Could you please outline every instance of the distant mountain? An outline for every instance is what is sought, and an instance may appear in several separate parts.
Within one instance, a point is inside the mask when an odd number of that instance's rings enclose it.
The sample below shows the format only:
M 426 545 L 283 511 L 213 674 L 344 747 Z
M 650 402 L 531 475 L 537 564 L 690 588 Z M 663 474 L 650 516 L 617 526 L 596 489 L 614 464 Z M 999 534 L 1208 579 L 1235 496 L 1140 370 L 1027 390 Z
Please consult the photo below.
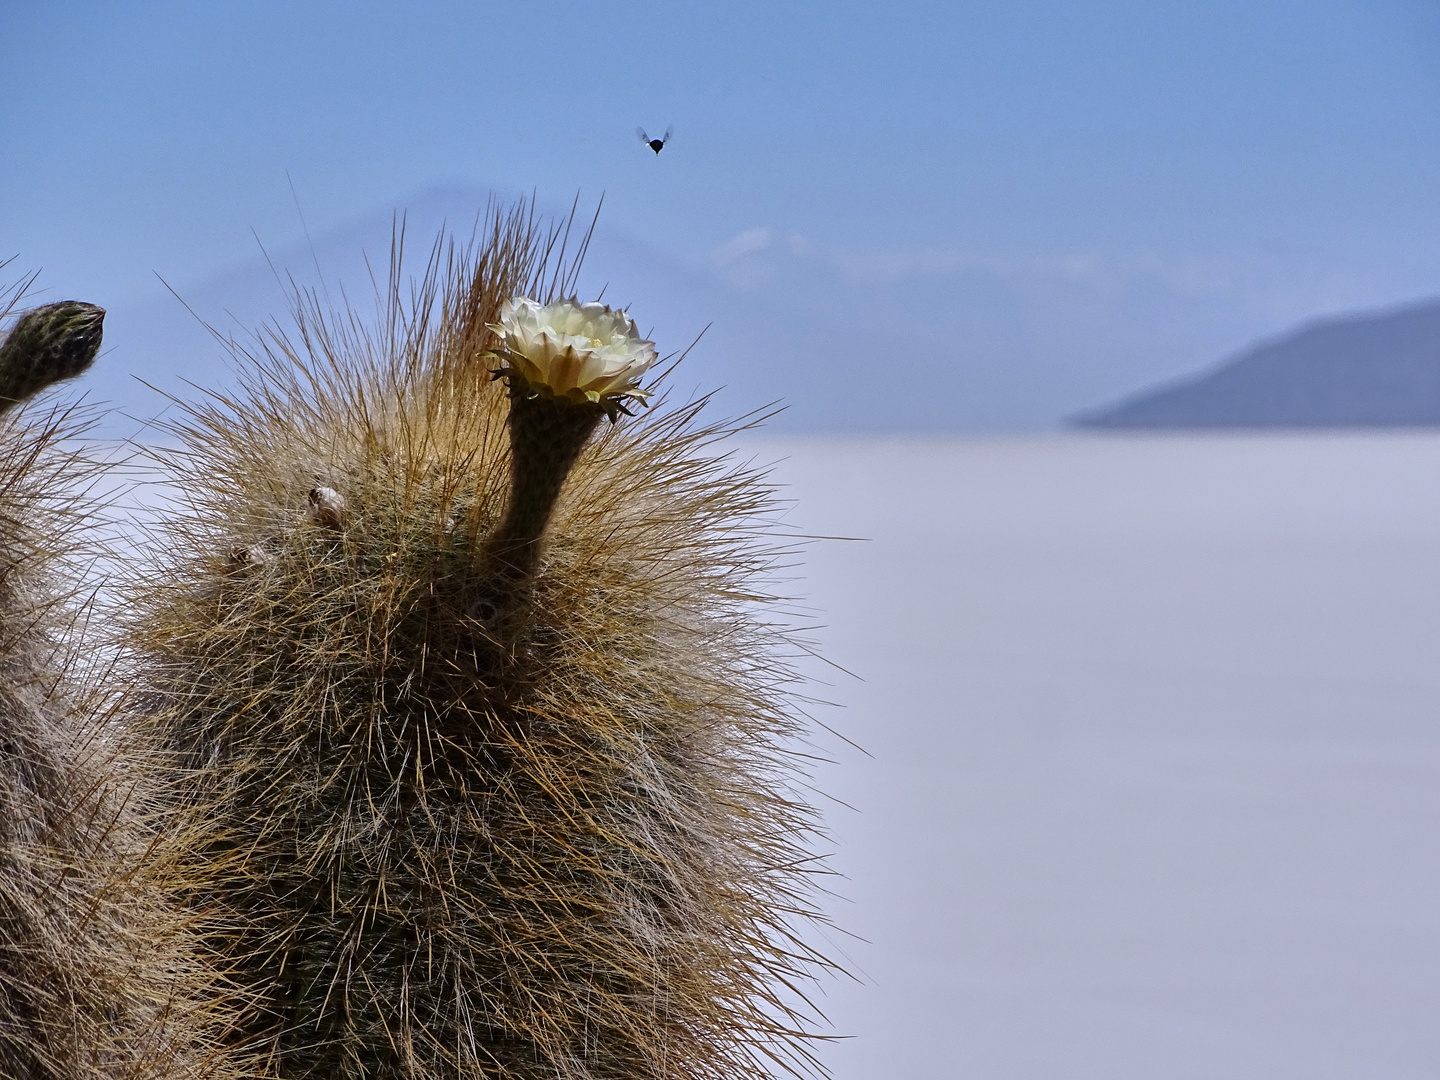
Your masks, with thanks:
M 833 249 L 783 229 L 755 224 L 710 249 L 685 252 L 669 247 L 664 231 L 638 223 L 611 229 L 603 214 L 578 285 L 579 294 L 627 306 L 643 330 L 667 353 L 700 341 L 667 382 L 674 402 L 718 390 L 710 416 L 743 414 L 781 401 L 787 409 L 766 425 L 769 432 L 963 432 L 1049 429 L 1087 404 L 1197 365 L 1274 324 L 1277 310 L 1301 314 L 1342 298 L 1394 295 L 1361 277 L 1317 291 L 1293 285 L 1311 272 L 1301 265 L 1181 258 L 900 248 L 867 253 Z M 390 207 L 313 231 L 313 244 L 293 232 L 205 279 L 170 279 L 175 297 L 161 287 L 129 297 L 93 296 L 107 308 L 105 353 L 81 385 L 93 401 L 112 404 L 105 432 L 150 441 L 160 436 L 135 430 L 168 406 L 162 394 L 191 401 L 205 388 L 232 388 L 235 376 L 226 350 L 205 327 L 245 344 L 267 320 L 287 326 L 292 282 L 367 317 L 374 304 L 371 271 L 385 277 L 394 220 Z M 491 190 L 480 185 L 423 189 L 398 202 L 406 211 L 407 273 L 420 273 L 442 223 L 466 237 Z M 1267 417 L 1168 416 L 1119 424 L 1272 423 Z M 1440 407 L 1415 422 L 1440 423 Z M 1397 396 L 1412 406 L 1421 397 L 1407 390 Z M 1085 419 L 1106 424 L 1107 409 Z
M 674 401 L 716 391 L 712 415 L 740 415 L 781 403 L 786 409 L 765 424 L 768 431 L 946 431 L 1046 427 L 1093 396 L 1091 360 L 1110 364 L 1118 351 L 1104 342 L 1104 325 L 1122 318 L 1111 314 L 1076 333 L 1075 309 L 1093 314 L 1095 305 L 1046 293 L 1033 298 L 991 269 L 941 266 L 938 272 L 906 272 L 849 263 L 790 234 L 764 227 L 748 228 L 714 250 L 686 256 L 607 225 L 602 214 L 579 281 L 579 293 L 625 306 L 664 352 L 683 350 L 705 334 L 668 381 Z M 203 281 L 175 282 L 175 290 L 136 304 L 107 304 L 106 355 L 85 382 L 93 398 L 119 406 L 110 428 L 125 435 L 166 405 L 156 391 L 191 400 L 201 387 L 226 387 L 234 381 L 229 358 L 205 326 L 245 344 L 262 323 L 289 326 L 290 282 L 368 314 L 374 305 L 371 272 L 385 276 L 395 211 L 379 209 L 312 235 L 314 241 L 277 245 Z M 408 273 L 419 273 L 443 224 L 465 237 L 492 192 L 480 186 L 426 189 L 404 200 Z M 1167 307 L 1157 314 L 1125 309 L 1124 325 L 1163 325 L 1171 339 L 1180 325 L 1202 339 L 1215 337 Z M 548 206 L 541 214 L 565 213 L 569 206 Z M 1108 386 L 1129 382 L 1112 374 Z M 889 366 L 901 376 L 877 374 Z M 1146 355 L 1169 352 L 1152 345 Z
M 1141 428 L 1340 427 L 1440 426 L 1440 300 L 1397 309 L 1315 322 L 1279 338 L 1260 343 L 1205 374 L 1165 385 L 1071 419 L 1079 426 L 1110 429 Z
M 860 427 L 867 408 L 880 416 L 872 425 L 903 426 L 907 412 L 927 403 L 919 390 L 874 404 L 853 389 L 867 381 L 873 360 L 857 348 L 833 355 L 829 337 L 814 330 L 839 324 L 840 314 L 797 307 L 727 273 L 737 267 L 753 273 L 762 253 L 743 252 L 724 265 L 702 257 L 689 259 L 604 226 L 603 219 L 593 238 L 578 287 L 581 295 L 629 306 L 640 327 L 665 353 L 684 350 L 704 331 L 703 338 L 667 383 L 676 402 L 718 390 L 713 415 L 740 415 L 785 401 L 795 405 L 766 426 L 771 430 Z M 322 300 L 339 308 L 348 302 L 366 318 L 376 305 L 372 272 L 383 280 L 388 268 L 395 212 L 385 207 L 344 224 L 314 233 L 313 243 L 289 244 L 256 255 L 207 280 L 176 283 L 176 296 L 165 294 L 142 304 L 107 306 L 106 355 L 85 382 L 93 398 L 119 406 L 106 433 L 126 434 L 167 405 L 155 390 L 183 399 L 195 399 L 199 387 L 227 387 L 235 378 L 227 352 L 206 327 L 253 348 L 255 329 L 266 324 L 289 327 L 293 285 L 316 290 Z M 420 275 L 436 234 L 446 225 L 464 240 L 491 193 L 487 188 L 429 188 L 404 201 L 406 275 Z M 541 207 L 542 216 L 563 215 L 568 206 Z M 945 417 L 935 409 L 931 424 L 940 427 Z M 816 369 L 828 370 L 830 378 L 814 379 Z M 816 276 L 794 273 L 799 282 Z

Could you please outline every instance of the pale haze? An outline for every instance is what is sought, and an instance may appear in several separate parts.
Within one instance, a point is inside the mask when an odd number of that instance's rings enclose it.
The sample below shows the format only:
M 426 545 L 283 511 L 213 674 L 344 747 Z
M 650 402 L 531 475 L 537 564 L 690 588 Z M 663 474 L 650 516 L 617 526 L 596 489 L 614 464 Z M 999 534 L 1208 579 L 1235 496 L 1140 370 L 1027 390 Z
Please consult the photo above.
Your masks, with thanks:
M 834 983 L 823 1004 L 846 1039 L 825 1053 L 839 1080 L 1420 1080 L 1440 1072 L 1440 669 L 1440 435 L 1339 433 L 1119 438 L 809 439 L 770 445 L 800 501 L 792 517 L 798 530 L 869 539 L 818 544 L 808 553 L 803 592 L 828 614 L 824 655 L 864 679 L 816 667 L 820 695 L 849 706 L 822 714 L 868 753 L 825 739 L 837 764 L 820 769 L 841 872 L 835 920 L 863 941 L 834 937 L 865 981 Z
M 127 322 L 141 304 L 170 304 L 156 274 L 212 317 L 204 287 L 221 271 L 260 263 L 256 237 L 287 267 L 311 266 L 296 199 L 316 240 L 359 228 L 369 249 L 384 243 L 373 224 L 442 190 L 462 192 L 443 215 L 466 224 L 485 192 L 532 193 L 551 210 L 606 197 L 591 282 L 678 348 L 715 322 L 695 357 L 696 383 L 725 382 L 742 406 L 785 397 L 787 430 L 949 430 L 1039 428 L 1156 379 L 1192 370 L 1306 317 L 1440 294 L 1440 15 L 1422 0 L 1006 3 L 793 4 L 6 4 L 0 7 L 0 248 L 56 295 L 85 296 L 112 309 L 106 395 L 132 403 L 121 379 L 218 366 L 213 353 L 175 359 Z M 658 158 L 633 133 L 674 124 L 676 137 Z M 677 269 L 631 275 L 615 248 Z

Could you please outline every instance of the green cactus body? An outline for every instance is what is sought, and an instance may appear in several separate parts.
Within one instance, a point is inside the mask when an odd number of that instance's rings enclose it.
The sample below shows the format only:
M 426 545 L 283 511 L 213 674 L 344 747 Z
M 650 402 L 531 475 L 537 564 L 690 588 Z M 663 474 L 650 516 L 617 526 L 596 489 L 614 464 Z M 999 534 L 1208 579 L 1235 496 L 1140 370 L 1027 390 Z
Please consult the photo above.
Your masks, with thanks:
M 74 640 L 77 584 L 66 576 L 67 556 L 78 556 L 84 546 L 77 534 L 88 521 L 82 492 L 100 467 L 74 448 L 84 417 L 75 411 L 9 411 L 24 399 L 89 367 L 99 346 L 103 311 L 93 305 L 65 302 L 36 309 L 16 322 L 0 353 L 0 561 L 0 1076 L 7 1080 L 214 1080 L 235 1075 L 225 1056 L 208 1041 L 223 1015 L 209 1004 L 218 995 L 214 978 L 196 961 L 188 940 L 191 918 L 170 904 L 158 879 L 168 865 L 167 845 L 146 827 L 143 775 L 119 753 L 103 696 L 80 678 L 86 660 Z
M 53 384 L 79 375 L 91 366 L 102 342 L 104 310 L 95 305 L 74 301 L 61 301 L 32 310 L 16 322 L 0 348 L 0 411 L 9 410 Z
M 493 214 L 491 237 L 475 254 L 436 260 L 406 306 L 396 279 L 376 332 L 301 307 L 298 347 L 276 332 L 254 356 L 242 391 L 194 411 L 169 462 L 192 507 L 173 522 L 165 556 L 136 581 L 135 641 L 151 699 L 136 723 L 169 741 L 192 786 L 191 826 L 204 837 L 180 888 L 231 913 L 231 929 L 214 940 L 259 997 L 242 1037 L 267 1055 L 267 1075 L 289 1078 L 629 1080 L 761 1076 L 770 1062 L 811 1069 L 808 1028 L 783 991 L 824 962 L 800 943 L 793 926 L 807 917 L 810 811 L 787 795 L 792 764 L 781 744 L 795 732 L 781 634 L 757 615 L 759 576 L 775 553 L 756 525 L 772 496 L 757 476 L 704 452 L 721 433 L 698 426 L 695 406 L 599 428 L 593 407 L 538 420 L 571 441 L 532 446 L 484 355 L 499 304 L 514 293 L 553 294 L 564 284 L 543 258 L 553 240 L 519 212 Z

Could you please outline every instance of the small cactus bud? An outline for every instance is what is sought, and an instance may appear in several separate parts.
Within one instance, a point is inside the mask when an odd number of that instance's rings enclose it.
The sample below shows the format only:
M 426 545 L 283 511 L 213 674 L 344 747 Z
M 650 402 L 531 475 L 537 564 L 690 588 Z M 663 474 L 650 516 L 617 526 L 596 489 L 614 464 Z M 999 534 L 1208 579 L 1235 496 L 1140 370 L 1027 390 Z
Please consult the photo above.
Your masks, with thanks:
M 327 528 L 337 529 L 342 525 L 346 506 L 345 498 L 333 488 L 321 486 L 310 490 L 308 498 L 310 506 L 308 517 L 317 524 Z
M 53 384 L 82 374 L 93 362 L 101 345 L 104 309 L 92 304 L 76 301 L 62 301 L 32 310 L 18 320 L 0 348 L 0 413 L 17 405 Z
M 227 568 L 232 572 L 239 572 L 246 569 L 262 566 L 271 560 L 272 556 L 261 544 L 248 545 L 237 545 L 231 548 L 227 557 Z

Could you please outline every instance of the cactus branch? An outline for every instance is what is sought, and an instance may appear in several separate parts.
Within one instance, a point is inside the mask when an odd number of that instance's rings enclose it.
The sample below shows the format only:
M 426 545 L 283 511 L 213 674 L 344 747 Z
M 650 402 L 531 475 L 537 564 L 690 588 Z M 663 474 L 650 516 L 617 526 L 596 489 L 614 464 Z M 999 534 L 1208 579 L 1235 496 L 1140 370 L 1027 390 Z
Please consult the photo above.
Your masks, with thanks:
M 95 660 L 87 610 L 71 600 L 89 580 L 77 575 L 79 559 L 95 538 L 83 535 L 97 507 L 85 493 L 105 466 L 87 455 L 82 440 L 90 417 L 62 407 L 0 425 L 0 1077 L 33 1080 L 230 1080 L 253 1072 L 216 1044 L 230 1024 L 219 973 L 203 963 L 196 918 L 168 900 L 169 878 L 184 847 L 177 833 L 153 829 L 160 797 L 152 764 L 156 748 L 133 743 L 116 728 L 111 696 L 113 668 Z M 86 370 L 98 352 L 104 311 L 93 305 L 67 301 L 38 308 L 18 320 L 0 348 L 0 413 L 49 386 Z M 0 315 L 15 291 L 0 288 Z
M 104 309 L 92 304 L 76 301 L 63 301 L 36 308 L 20 318 L 0 348 L 0 413 L 11 409 L 53 384 L 80 375 L 92 365 L 101 344 Z

